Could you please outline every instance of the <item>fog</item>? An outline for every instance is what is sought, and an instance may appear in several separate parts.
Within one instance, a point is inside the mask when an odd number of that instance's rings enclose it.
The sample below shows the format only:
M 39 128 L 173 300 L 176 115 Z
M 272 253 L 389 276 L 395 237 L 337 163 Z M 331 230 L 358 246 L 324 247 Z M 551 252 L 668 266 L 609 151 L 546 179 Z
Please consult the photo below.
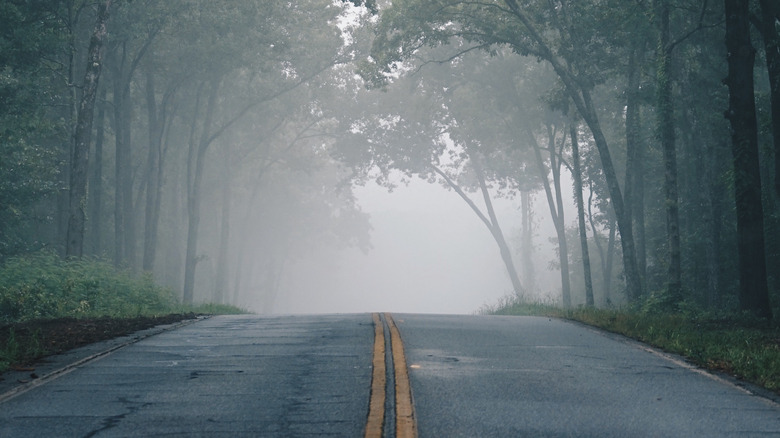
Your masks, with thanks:
M 455 193 L 435 184 L 415 180 L 407 186 L 402 185 L 391 192 L 374 184 L 355 188 L 357 199 L 363 211 L 369 214 L 372 227 L 371 240 L 373 248 L 365 254 L 357 249 L 323 250 L 312 252 L 288 265 L 273 309 L 273 313 L 332 313 L 381 311 L 427 313 L 474 313 L 484 306 L 493 304 L 512 293 L 512 287 L 495 242 L 486 227 Z M 541 299 L 556 299 L 560 289 L 560 271 L 548 269 L 548 263 L 556 256 L 548 237 L 555 235 L 544 214 L 545 204 L 537 205 L 537 231 L 534 236 L 534 266 Z M 518 261 L 518 230 L 514 224 L 519 223 L 518 200 L 494 199 L 496 213 Z M 256 302 L 247 302 L 250 310 L 261 308 Z

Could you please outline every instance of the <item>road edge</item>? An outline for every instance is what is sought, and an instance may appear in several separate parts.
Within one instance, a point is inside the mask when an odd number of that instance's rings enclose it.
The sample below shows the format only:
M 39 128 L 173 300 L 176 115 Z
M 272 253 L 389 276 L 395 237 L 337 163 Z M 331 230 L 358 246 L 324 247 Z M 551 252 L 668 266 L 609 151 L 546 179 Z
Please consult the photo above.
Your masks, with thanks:
M 210 318 L 212 315 L 203 315 L 192 319 L 183 320 L 175 323 L 160 325 L 123 336 L 79 347 L 62 353 L 46 357 L 35 363 L 35 367 L 38 372 L 35 377 L 31 377 L 29 372 L 17 371 L 10 371 L 2 374 L 7 381 L 0 382 L 0 404 L 12 399 L 28 391 L 58 378 L 86 364 L 103 358 L 123 348 L 159 334 L 170 331 Z
M 600 334 L 616 341 L 631 345 L 637 348 L 669 361 L 676 365 L 727 385 L 750 395 L 762 398 L 776 407 L 780 408 L 780 395 L 758 385 L 721 371 L 711 370 L 694 363 L 689 359 L 684 356 L 666 351 L 636 339 L 576 320 L 554 317 L 545 317 L 549 319 L 554 319 L 580 326 L 593 332 Z

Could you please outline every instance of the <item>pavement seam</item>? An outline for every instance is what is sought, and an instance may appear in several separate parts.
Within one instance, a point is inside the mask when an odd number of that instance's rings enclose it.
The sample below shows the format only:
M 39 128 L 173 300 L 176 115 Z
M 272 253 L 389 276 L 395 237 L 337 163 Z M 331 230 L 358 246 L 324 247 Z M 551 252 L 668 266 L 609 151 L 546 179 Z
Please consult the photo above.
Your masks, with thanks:
M 0 395 L 0 404 L 12 399 L 33 389 L 56 379 L 86 364 L 100 359 L 128 346 L 165 332 L 177 329 L 190 324 L 209 318 L 209 316 L 203 316 L 197 318 L 163 326 L 149 330 L 141 331 L 139 335 L 129 335 L 133 337 L 126 341 L 77 360 L 43 375 L 26 383 L 21 384 L 1 394 Z

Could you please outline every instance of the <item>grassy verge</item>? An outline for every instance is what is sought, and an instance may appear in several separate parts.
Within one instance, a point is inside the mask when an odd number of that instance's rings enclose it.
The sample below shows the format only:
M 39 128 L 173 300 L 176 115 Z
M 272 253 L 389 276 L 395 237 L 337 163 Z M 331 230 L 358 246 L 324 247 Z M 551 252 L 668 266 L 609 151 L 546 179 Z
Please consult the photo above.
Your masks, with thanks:
M 780 394 L 780 327 L 776 324 L 741 315 L 720 315 L 694 310 L 671 313 L 581 308 L 573 309 L 563 309 L 543 304 L 507 300 L 498 305 L 483 309 L 483 313 L 502 315 L 539 315 L 569 319 L 597 327 L 641 341 L 668 352 L 684 356 L 693 363 L 707 369 L 724 372 Z
M 195 306 L 184 306 L 178 302 L 172 290 L 155 284 L 150 275 L 138 276 L 126 271 L 116 269 L 110 264 L 97 260 L 63 260 L 50 252 L 8 259 L 0 268 L 0 373 L 13 364 L 19 364 L 67 348 L 157 325 L 193 317 L 199 314 L 219 314 L 242 313 L 240 309 L 231 306 L 207 304 Z

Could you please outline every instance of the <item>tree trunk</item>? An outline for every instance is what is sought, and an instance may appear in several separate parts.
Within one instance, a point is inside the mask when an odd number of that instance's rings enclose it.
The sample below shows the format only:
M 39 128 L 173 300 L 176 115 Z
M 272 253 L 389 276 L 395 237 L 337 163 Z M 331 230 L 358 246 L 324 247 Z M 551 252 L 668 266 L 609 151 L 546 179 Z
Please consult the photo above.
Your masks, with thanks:
M 87 199 L 88 157 L 92 132 L 92 126 L 96 94 L 103 62 L 102 57 L 102 47 L 107 34 L 106 27 L 109 15 L 111 0 L 107 0 L 99 5 L 95 27 L 89 44 L 88 61 L 84 79 L 84 86 L 78 112 L 78 118 L 74 138 L 74 146 L 71 166 L 69 199 L 69 215 L 66 245 L 66 257 L 82 257 L 85 231 Z
M 574 192 L 578 216 L 578 224 L 581 248 L 586 300 L 586 305 L 590 307 L 595 306 L 592 282 L 591 267 L 586 230 L 582 182 L 582 176 L 580 166 L 579 146 L 577 132 L 577 124 L 572 121 L 570 125 L 570 135 L 572 147 L 572 159 L 574 186 Z
M 681 263 L 680 229 L 679 222 L 679 204 L 675 131 L 674 120 L 674 108 L 672 100 L 672 84 L 671 73 L 672 47 L 670 43 L 670 6 L 668 1 L 661 0 L 658 9 L 660 20 L 657 73 L 658 99 L 657 107 L 658 115 L 658 132 L 663 152 L 664 174 L 664 186 L 667 234 L 669 249 L 669 262 L 667 284 L 667 291 L 671 299 L 676 302 L 682 299 Z
M 559 174 L 555 174 L 557 168 L 554 147 L 554 134 L 548 130 L 549 142 L 549 150 L 552 170 L 555 187 L 555 198 L 547 176 L 548 172 L 541 154 L 541 149 L 533 133 L 530 129 L 525 129 L 530 143 L 534 151 L 535 160 L 539 174 L 543 184 L 552 220 L 555 227 L 559 246 L 559 257 L 561 281 L 562 303 L 564 307 L 571 307 L 571 295 L 568 260 L 568 249 L 565 231 L 565 224 L 563 214 L 562 198 L 560 194 L 560 182 Z
M 609 226 L 609 233 L 607 245 L 607 256 L 605 274 L 605 300 L 607 304 L 611 304 L 611 295 L 612 275 L 614 264 L 615 245 L 617 224 L 612 214 L 610 215 Z
M 626 146 L 627 150 L 626 173 L 624 188 L 624 197 L 627 210 L 635 225 L 636 251 L 638 270 L 643 289 L 645 288 L 647 262 L 646 257 L 644 209 L 644 144 L 641 137 L 640 99 L 641 73 L 643 42 L 635 42 L 631 49 L 628 62 L 626 101 Z
M 103 151 L 105 131 L 105 104 L 107 92 L 105 87 L 101 87 L 96 124 L 96 135 L 95 140 L 94 155 L 91 166 L 92 174 L 88 189 L 89 189 L 88 199 L 90 207 L 89 218 L 90 226 L 89 226 L 91 246 L 91 253 L 94 255 L 101 255 L 102 251 L 102 240 L 103 190 Z
M 473 167 L 475 171 L 491 225 L 490 230 L 494 237 L 499 248 L 502 259 L 509 275 L 515 294 L 519 296 L 523 294 L 524 289 L 519 279 L 508 244 L 507 244 L 494 211 L 491 198 L 488 190 L 481 164 L 478 159 L 476 160 L 472 159 Z
M 624 200 L 611 156 L 606 138 L 601 128 L 597 112 L 594 107 L 590 93 L 590 82 L 581 80 L 570 68 L 566 63 L 561 60 L 549 46 L 544 38 L 537 30 L 525 12 L 519 5 L 516 0 L 504 0 L 512 12 L 524 26 L 533 40 L 537 43 L 539 51 L 538 56 L 549 62 L 556 74 L 561 80 L 567 93 L 574 103 L 592 133 L 601 161 L 604 174 L 621 236 L 621 243 L 623 250 L 623 260 L 628 297 L 632 302 L 642 296 L 642 285 L 636 260 L 636 253 L 630 213 L 625 207 Z
M 522 259 L 522 268 L 523 280 L 528 292 L 532 294 L 536 289 L 535 271 L 533 260 L 533 211 L 531 203 L 530 194 L 528 190 L 521 190 L 521 207 L 522 251 L 521 255 Z
M 458 185 L 440 169 L 436 167 L 433 168 L 434 172 L 441 176 L 452 189 L 464 200 L 490 231 L 499 248 L 501 257 L 511 281 L 515 295 L 519 297 L 523 295 L 525 290 L 522 285 L 513 262 L 510 250 L 499 224 L 492 205 L 492 201 L 488 192 L 481 165 L 476 158 L 472 156 L 471 162 L 479 183 L 488 214 L 486 217 L 482 212 Z
M 142 269 L 147 272 L 153 271 L 157 250 L 157 241 L 160 216 L 163 180 L 163 169 L 164 159 L 163 140 L 166 132 L 168 103 L 173 94 L 173 90 L 167 90 L 159 107 L 157 106 L 153 72 L 147 71 L 147 99 L 149 134 L 149 146 L 147 158 L 147 181 L 146 200 L 144 223 L 144 240 Z
M 780 198 L 780 34 L 777 30 L 777 23 L 780 19 L 780 4 L 775 0 L 759 0 L 761 11 L 760 25 L 758 25 L 764 45 L 766 56 L 770 88 L 771 113 L 775 163 L 774 161 L 775 178 L 774 183 L 776 194 Z
M 188 180 L 187 210 L 188 214 L 187 245 L 185 257 L 185 273 L 183 293 L 183 304 L 192 304 L 194 297 L 194 289 L 195 273 L 198 261 L 197 247 L 200 218 L 201 194 L 201 189 L 206 153 L 211 142 L 211 124 L 219 88 L 219 80 L 214 80 L 209 91 L 209 97 L 199 140 L 197 145 L 193 143 L 189 146 L 194 155 L 194 167 Z
M 729 89 L 729 107 L 726 114 L 732 129 L 732 152 L 734 163 L 734 181 L 736 206 L 740 288 L 739 299 L 741 309 L 752 313 L 760 317 L 771 318 L 772 313 L 769 301 L 765 255 L 764 226 L 757 132 L 757 123 L 754 96 L 753 70 L 755 51 L 751 44 L 749 16 L 749 0 L 725 0 L 726 24 L 726 36 L 725 40 L 727 51 L 728 75 L 725 81 Z
M 125 135 L 124 134 L 125 126 L 122 121 L 123 115 L 122 111 L 124 94 L 119 76 L 121 69 L 117 69 L 114 80 L 113 93 L 113 125 L 115 137 L 115 172 L 114 203 L 114 247 L 114 264 L 118 266 L 122 265 L 125 259 L 125 222 L 122 207 L 124 203 L 123 197 L 125 192 L 122 188 L 122 183 L 124 180 L 124 170 L 129 170 L 130 166 L 128 158 L 128 154 Z
M 230 238 L 231 204 L 231 187 L 232 183 L 231 174 L 231 146 L 228 141 L 225 145 L 223 157 L 224 161 L 223 172 L 221 180 L 222 186 L 221 200 L 222 204 L 220 226 L 220 239 L 217 262 L 215 285 L 215 303 L 221 304 L 225 302 L 228 290 L 228 258 Z

